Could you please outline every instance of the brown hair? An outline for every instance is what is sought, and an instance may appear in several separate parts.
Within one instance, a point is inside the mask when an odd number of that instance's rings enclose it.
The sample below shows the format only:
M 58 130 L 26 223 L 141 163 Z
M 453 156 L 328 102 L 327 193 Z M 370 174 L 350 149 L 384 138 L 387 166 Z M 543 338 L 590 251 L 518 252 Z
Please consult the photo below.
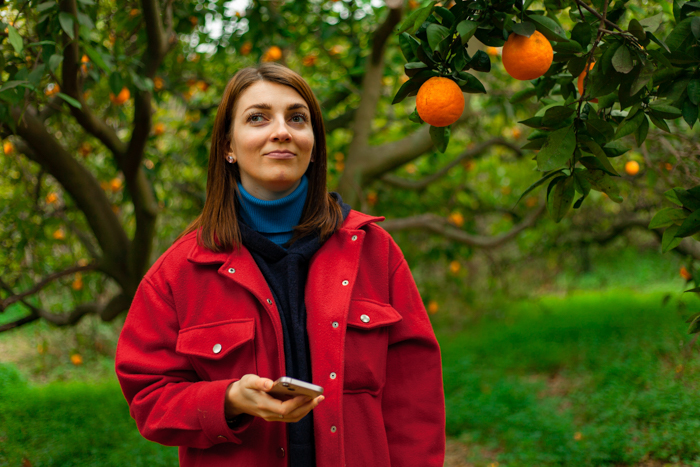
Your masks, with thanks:
M 286 67 L 273 63 L 264 63 L 256 67 L 248 67 L 237 72 L 227 84 L 215 118 L 209 160 L 206 191 L 206 199 L 202 212 L 177 239 L 197 229 L 197 240 L 200 245 L 216 252 L 239 248 L 242 242 L 238 222 L 238 201 L 239 193 L 237 183 L 240 179 L 238 164 L 225 162 L 225 156 L 230 150 L 237 99 L 247 88 L 257 81 L 266 81 L 291 87 L 299 93 L 309 107 L 315 143 L 312 152 L 312 159 L 305 173 L 309 183 L 308 192 L 299 225 L 295 227 L 292 242 L 314 231 L 318 232 L 322 243 L 340 227 L 343 220 L 340 206 L 328 192 L 326 186 L 327 159 L 325 129 L 319 104 L 311 89 L 300 75 Z

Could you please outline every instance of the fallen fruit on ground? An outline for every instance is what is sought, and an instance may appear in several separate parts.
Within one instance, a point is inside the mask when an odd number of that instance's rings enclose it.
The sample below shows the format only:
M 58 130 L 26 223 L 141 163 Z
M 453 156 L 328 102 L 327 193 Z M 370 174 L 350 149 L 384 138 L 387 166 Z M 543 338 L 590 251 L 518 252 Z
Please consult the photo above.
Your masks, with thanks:
M 463 111 L 465 103 L 464 97 L 462 91 L 456 83 L 451 79 L 440 77 L 433 77 L 426 81 L 419 89 L 416 99 L 416 108 L 419 115 L 424 122 L 436 127 L 444 127 L 450 125 L 459 119 Z
M 553 60 L 553 50 L 549 41 L 540 32 L 536 31 L 529 37 L 523 36 L 515 33 L 511 33 L 502 50 L 502 60 L 505 68 L 509 75 L 518 80 L 533 80 L 545 74 L 549 69 Z

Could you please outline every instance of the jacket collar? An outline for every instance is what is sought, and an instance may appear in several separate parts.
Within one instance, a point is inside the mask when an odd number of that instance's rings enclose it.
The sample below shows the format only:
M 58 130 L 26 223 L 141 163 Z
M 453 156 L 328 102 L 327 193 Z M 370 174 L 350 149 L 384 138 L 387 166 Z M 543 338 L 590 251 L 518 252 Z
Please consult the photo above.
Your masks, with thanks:
M 187 237 L 192 237 L 195 241 L 187 256 L 188 261 L 195 264 L 222 264 L 231 259 L 250 256 L 246 249 L 244 253 L 244 246 L 237 250 L 231 251 L 214 252 L 204 247 L 200 246 L 196 240 L 196 232 L 192 232 Z M 385 220 L 384 216 L 371 216 L 351 209 L 340 230 L 357 230 L 369 224 Z

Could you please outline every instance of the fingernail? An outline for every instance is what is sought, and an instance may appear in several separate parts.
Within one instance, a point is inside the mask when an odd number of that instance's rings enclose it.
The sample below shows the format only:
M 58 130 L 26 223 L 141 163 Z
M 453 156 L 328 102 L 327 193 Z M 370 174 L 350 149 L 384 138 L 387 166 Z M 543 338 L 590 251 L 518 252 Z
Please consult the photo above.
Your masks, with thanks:
M 265 389 L 267 390 L 271 389 L 272 385 L 272 382 L 270 381 L 266 381 L 264 385 Z
M 319 398 L 319 402 L 321 402 L 326 399 L 325 398 L 324 396 L 320 396 Z

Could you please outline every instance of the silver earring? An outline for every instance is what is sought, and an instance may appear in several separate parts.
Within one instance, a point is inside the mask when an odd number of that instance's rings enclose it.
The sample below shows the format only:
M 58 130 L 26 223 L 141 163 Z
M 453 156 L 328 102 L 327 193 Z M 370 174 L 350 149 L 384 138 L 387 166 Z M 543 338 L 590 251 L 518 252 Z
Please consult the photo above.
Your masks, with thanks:
M 234 160 L 233 156 L 230 155 L 226 157 L 226 158 L 229 163 L 233 163 L 234 161 Z

